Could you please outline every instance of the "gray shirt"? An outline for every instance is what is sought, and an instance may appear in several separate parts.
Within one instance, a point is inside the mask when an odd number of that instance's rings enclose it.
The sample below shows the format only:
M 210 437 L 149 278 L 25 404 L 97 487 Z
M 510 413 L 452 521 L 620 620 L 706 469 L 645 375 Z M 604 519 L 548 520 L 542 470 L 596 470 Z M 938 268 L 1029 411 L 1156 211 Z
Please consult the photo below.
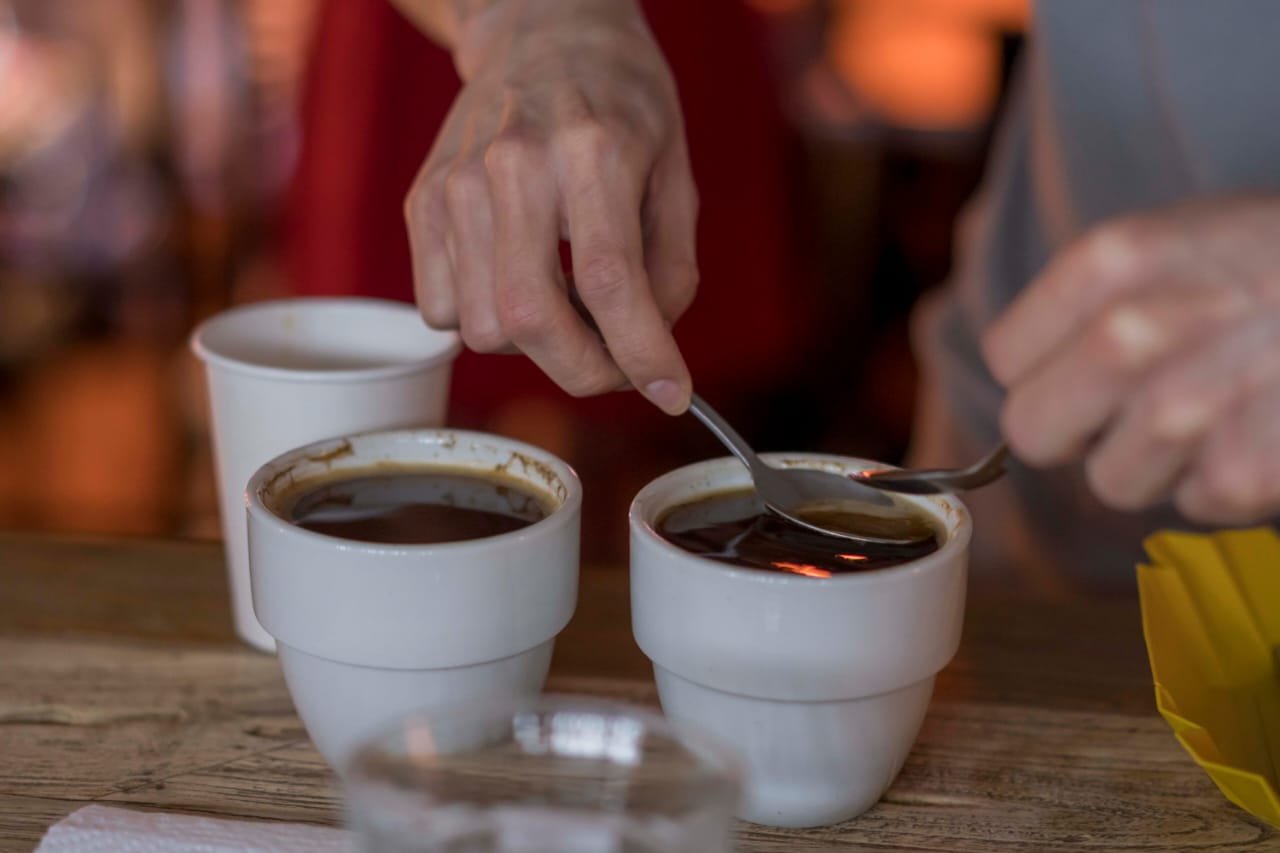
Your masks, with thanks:
M 1003 394 L 981 364 L 976 339 L 1056 252 L 1094 225 L 1112 217 L 1200 196 L 1280 190 L 1280 1 L 1261 0 L 1037 0 L 1028 46 L 984 186 L 962 222 L 961 252 L 950 288 L 921 308 L 914 330 L 925 378 L 913 463 L 953 463 L 971 459 L 998 439 L 997 415 Z M 1143 536 L 1162 526 L 1191 527 L 1167 507 L 1138 515 L 1109 511 L 1090 497 L 1079 465 L 1046 473 L 1017 469 L 1002 486 L 971 496 L 977 524 L 973 568 L 976 579 L 1021 580 L 1039 588 L 1131 583 Z

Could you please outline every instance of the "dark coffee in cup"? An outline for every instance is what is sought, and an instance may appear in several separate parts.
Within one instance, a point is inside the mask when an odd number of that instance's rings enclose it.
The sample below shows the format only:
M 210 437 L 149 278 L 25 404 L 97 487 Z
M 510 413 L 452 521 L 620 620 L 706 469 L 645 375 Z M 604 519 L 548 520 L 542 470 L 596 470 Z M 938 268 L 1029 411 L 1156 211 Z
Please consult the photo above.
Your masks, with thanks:
M 659 518 L 656 530 L 664 539 L 691 553 L 739 567 L 819 578 L 885 568 L 906 563 L 939 550 L 939 533 L 926 515 L 889 518 L 861 514 L 852 510 L 827 507 L 809 518 L 802 509 L 797 515 L 822 527 L 842 529 L 848 532 L 922 539 L 916 542 L 889 545 L 865 544 L 809 530 L 770 513 L 752 488 L 715 493 L 672 508 Z
M 459 468 L 416 466 L 388 466 L 342 470 L 329 477 L 303 483 L 280 501 L 280 515 L 299 527 L 321 534 L 365 542 L 417 545 L 467 541 L 513 532 L 541 520 L 552 511 L 552 500 L 499 473 Z

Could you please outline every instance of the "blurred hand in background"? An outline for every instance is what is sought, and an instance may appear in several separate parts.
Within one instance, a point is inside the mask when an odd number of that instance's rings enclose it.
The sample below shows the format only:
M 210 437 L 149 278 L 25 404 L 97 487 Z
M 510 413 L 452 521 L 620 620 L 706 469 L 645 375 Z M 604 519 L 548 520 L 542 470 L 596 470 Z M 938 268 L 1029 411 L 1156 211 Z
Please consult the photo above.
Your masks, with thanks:
M 1009 391 L 1001 424 L 1015 452 L 1031 465 L 1046 467 L 1085 458 L 1089 483 L 1101 500 L 1115 508 L 1134 510 L 1171 498 L 1188 518 L 1214 524 L 1256 523 L 1280 512 L 1280 239 L 1280 197 L 1206 200 L 1105 223 L 1056 257 L 984 337 L 988 366 Z

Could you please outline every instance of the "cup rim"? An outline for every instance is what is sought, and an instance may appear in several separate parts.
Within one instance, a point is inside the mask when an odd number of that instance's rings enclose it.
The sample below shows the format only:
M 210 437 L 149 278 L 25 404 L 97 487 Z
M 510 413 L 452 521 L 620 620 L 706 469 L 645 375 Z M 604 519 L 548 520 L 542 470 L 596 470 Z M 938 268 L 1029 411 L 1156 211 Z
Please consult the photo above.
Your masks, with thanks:
M 657 515 L 674 505 L 665 505 L 655 513 L 649 509 L 657 491 L 675 482 L 723 467 L 741 466 L 740 462 L 732 456 L 722 456 L 689 464 L 665 473 L 646 484 L 633 499 L 628 512 L 629 525 L 633 533 L 645 537 L 647 544 L 674 559 L 679 560 L 699 571 L 711 572 L 733 582 L 757 584 L 772 587 L 788 585 L 807 590 L 900 582 L 916 575 L 944 568 L 968 549 L 972 533 L 972 518 L 965 504 L 954 496 L 928 496 L 898 495 L 907 503 L 926 508 L 931 518 L 944 525 L 945 539 L 936 551 L 898 565 L 815 578 L 736 566 L 703 557 L 680 548 L 660 535 L 647 514 Z M 788 467 L 805 467 L 794 463 L 824 463 L 846 466 L 852 463 L 863 469 L 891 469 L 895 466 L 856 457 L 836 454 L 793 452 L 760 453 L 761 458 Z M 721 489 L 705 491 L 712 495 Z
M 367 554 L 429 557 L 434 554 L 448 554 L 469 549 L 489 548 L 519 541 L 564 523 L 579 510 L 582 500 L 582 489 L 579 477 L 570 465 L 545 449 L 497 434 L 443 427 L 423 427 L 362 432 L 321 440 L 286 451 L 260 466 L 250 479 L 244 493 L 244 502 L 248 513 L 303 541 L 332 545 Z M 417 442 L 444 445 L 468 440 L 498 442 L 502 447 L 532 458 L 547 466 L 565 487 L 565 496 L 559 499 L 550 489 L 530 486 L 560 502 L 541 519 L 518 529 L 494 535 L 461 541 L 420 544 L 384 543 L 351 539 L 313 531 L 292 523 L 274 511 L 263 498 L 263 493 L 273 479 L 288 471 L 291 466 L 303 460 L 315 460 L 346 447 L 352 454 L 352 439 L 394 439 L 405 438 Z M 431 463 L 423 463 L 421 467 L 431 467 Z
M 439 351 L 430 355 L 372 367 L 329 370 L 270 366 L 238 358 L 221 351 L 210 341 L 210 337 L 226 324 L 246 315 L 289 307 L 322 308 L 349 307 L 383 309 L 391 312 L 417 315 L 417 310 L 411 305 L 398 301 L 368 297 L 293 297 L 267 300 L 231 307 L 204 320 L 190 334 L 188 344 L 192 353 L 203 362 L 237 373 L 265 379 L 298 382 L 354 383 L 396 378 L 427 369 L 453 360 L 461 350 L 461 339 L 457 332 L 426 329 L 443 338 Z

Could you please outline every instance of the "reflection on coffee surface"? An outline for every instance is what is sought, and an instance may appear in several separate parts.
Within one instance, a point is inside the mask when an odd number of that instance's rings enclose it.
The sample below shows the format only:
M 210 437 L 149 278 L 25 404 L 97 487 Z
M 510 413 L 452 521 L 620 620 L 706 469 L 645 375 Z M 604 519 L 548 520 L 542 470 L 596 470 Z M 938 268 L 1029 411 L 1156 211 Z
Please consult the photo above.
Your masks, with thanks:
M 468 541 L 522 529 L 547 516 L 551 508 L 550 499 L 500 474 L 454 468 L 401 466 L 348 470 L 310 485 L 303 483 L 292 498 L 283 500 L 281 515 L 294 524 L 317 533 L 359 541 L 394 544 L 427 544 Z
M 893 519 L 863 515 L 855 511 L 826 508 L 819 513 L 796 513 L 806 521 L 847 532 L 922 539 L 908 544 L 882 545 L 856 542 L 808 530 L 768 512 L 753 489 L 720 492 L 673 508 L 658 520 L 658 533 L 670 543 L 694 554 L 736 566 L 819 578 L 896 566 L 935 552 L 939 547 L 937 527 L 923 514 Z

